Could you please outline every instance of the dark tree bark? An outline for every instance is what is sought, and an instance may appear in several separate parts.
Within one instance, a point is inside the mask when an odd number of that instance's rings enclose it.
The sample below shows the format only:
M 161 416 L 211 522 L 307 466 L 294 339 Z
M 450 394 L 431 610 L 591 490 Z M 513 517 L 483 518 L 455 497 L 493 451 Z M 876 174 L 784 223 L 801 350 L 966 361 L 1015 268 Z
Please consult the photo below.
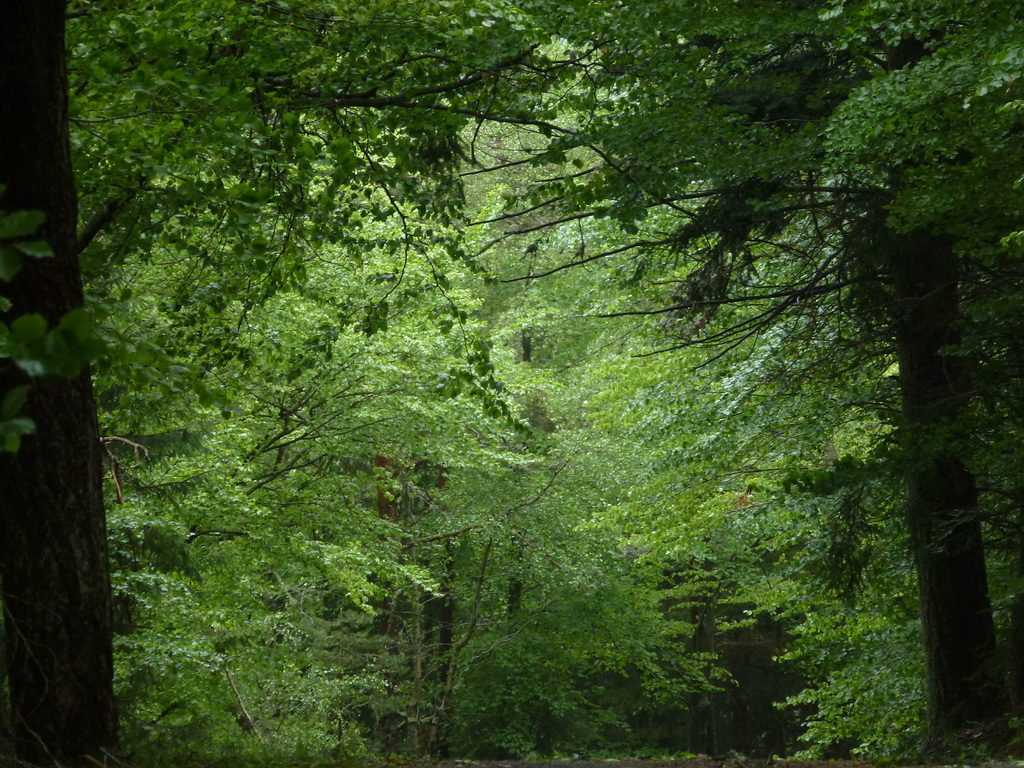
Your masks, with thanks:
M 939 740 L 973 721 L 983 721 L 1000 711 L 1001 700 L 990 677 L 996 641 L 974 477 L 966 466 L 956 438 L 956 421 L 970 398 L 970 388 L 960 360 L 942 350 L 959 342 L 955 325 L 959 317 L 959 289 L 957 257 L 950 239 L 919 232 L 897 237 L 892 254 L 896 338 L 904 424 L 902 438 L 906 464 L 906 515 L 917 572 L 926 667 L 928 725 L 931 738 Z
M 509 580 L 507 602 L 507 618 L 512 618 L 519 612 L 522 603 L 523 585 L 521 575 L 523 564 L 524 546 L 521 541 L 514 539 L 511 543 L 511 553 L 510 557 L 513 562 L 513 574 Z
M 452 540 L 448 539 L 445 543 L 445 556 L 443 577 L 440 587 L 440 594 L 441 604 L 438 621 L 439 625 L 438 638 L 438 657 L 446 658 L 453 645 L 453 639 L 455 615 L 455 607 L 453 593 L 455 578 L 455 552 Z
M 1014 710 L 1024 709 L 1024 593 L 1019 592 L 1013 597 L 1010 608 L 1010 625 L 1008 643 L 1008 647 L 1010 662 L 1010 679 L 1009 683 L 1011 703 Z M 1024 579 L 1024 538 L 1017 542 L 1017 576 Z M 1024 511 L 1018 511 L 1018 528 L 1024 531 Z
M 690 695 L 690 732 L 689 751 L 710 755 L 718 753 L 715 704 L 712 674 L 716 665 L 709 658 L 716 653 L 718 587 L 707 594 L 694 595 L 690 618 L 693 629 L 693 653 L 703 658 L 704 675 L 706 688 Z M 701 581 L 711 586 L 714 576 L 715 564 L 706 559 L 700 566 L 705 575 Z
M 25 437 L 18 453 L 0 456 L 0 572 L 14 741 L 19 758 L 38 764 L 72 760 L 114 746 L 117 727 L 112 687 L 111 609 L 100 448 L 96 408 L 88 370 L 74 380 L 32 381 L 8 360 L 0 360 L 0 393 L 31 382 L 28 410 L 36 425 L 36 434 Z M 6 323 L 23 314 L 40 313 L 52 327 L 66 312 L 84 305 L 76 245 L 77 202 L 69 150 L 64 30 L 65 4 L 62 0 L 10 0 L 5 3 L 0 40 L 0 182 L 7 186 L 0 203 L 4 210 L 41 210 L 48 216 L 41 233 L 54 250 L 54 258 L 29 260 L 10 285 L 0 287 L 14 305 L 1 319 Z
M 12 734 L 12 727 L 8 699 L 0 694 L 0 762 L 5 757 L 12 755 L 13 746 L 11 742 Z M 0 634 L 0 691 L 5 686 L 7 678 L 6 665 L 6 654 L 4 648 L 4 642 L 2 634 Z
M 397 499 L 388 494 L 391 489 L 384 487 L 388 485 L 393 485 L 399 471 L 394 465 L 393 460 L 389 457 L 378 454 L 374 458 L 374 467 L 382 471 L 378 480 L 377 500 L 378 514 L 381 519 L 387 519 L 394 523 L 398 518 L 397 514 L 398 508 Z

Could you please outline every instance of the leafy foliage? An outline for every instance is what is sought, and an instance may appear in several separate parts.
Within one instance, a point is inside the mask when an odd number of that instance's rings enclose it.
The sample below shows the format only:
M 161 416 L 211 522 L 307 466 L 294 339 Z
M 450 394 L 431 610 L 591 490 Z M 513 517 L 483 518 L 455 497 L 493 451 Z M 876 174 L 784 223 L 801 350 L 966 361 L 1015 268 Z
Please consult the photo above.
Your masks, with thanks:
M 655 750 L 787 754 L 896 758 L 916 751 L 935 722 L 920 639 L 922 561 L 948 544 L 940 533 L 967 520 L 985 533 L 988 589 L 1013 697 L 1024 691 L 1021 532 L 1020 136 L 1021 22 L 1015 3 L 763 2 L 507 2 L 499 0 L 250 3 L 163 0 L 145 5 L 70 3 L 68 25 L 72 143 L 82 215 L 78 245 L 89 306 L 50 325 L 38 314 L 0 323 L 0 353 L 33 377 L 74 376 L 91 363 L 100 407 L 115 599 L 117 682 L 126 748 L 152 760 L 268 756 L 645 754 Z M 949 256 L 954 309 L 933 352 L 957 390 L 925 417 L 910 402 L 906 329 L 918 306 L 906 291 L 922 242 Z M 934 463 L 952 457 L 976 483 L 977 503 L 935 521 L 936 545 L 921 547 L 904 490 Z M 37 212 L 0 212 L 0 279 L 8 283 L 26 260 L 50 256 Z M 0 435 L 11 452 L 33 433 L 24 386 L 0 403 Z

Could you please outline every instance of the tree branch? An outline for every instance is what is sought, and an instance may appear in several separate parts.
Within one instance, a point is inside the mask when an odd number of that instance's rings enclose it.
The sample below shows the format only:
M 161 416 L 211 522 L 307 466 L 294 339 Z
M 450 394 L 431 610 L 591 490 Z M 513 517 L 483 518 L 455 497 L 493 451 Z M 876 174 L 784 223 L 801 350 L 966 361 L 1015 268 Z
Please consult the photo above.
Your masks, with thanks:
M 81 254 L 91 243 L 95 238 L 116 216 L 125 205 L 134 197 L 138 189 L 119 192 L 107 200 L 95 211 L 79 234 L 75 243 L 76 254 Z
M 592 256 L 563 264 L 543 272 L 529 274 L 517 277 L 504 279 L 500 282 L 510 283 L 548 276 L 555 273 L 627 251 L 643 247 L 649 247 L 669 244 L 673 240 L 668 239 L 657 241 L 638 241 L 599 253 Z
M 535 44 L 515 56 L 498 63 L 491 67 L 463 77 L 456 81 L 441 85 L 424 87 L 408 95 L 399 95 L 380 97 L 376 96 L 376 89 L 355 94 L 338 94 L 327 104 L 336 108 L 361 107 L 416 106 L 414 100 L 429 96 L 433 96 L 460 90 L 471 84 L 483 81 L 485 77 L 490 77 L 493 72 L 510 68 L 520 63 L 533 53 L 540 44 Z
M 820 285 L 805 286 L 772 293 L 719 299 L 710 299 L 674 305 L 662 308 L 649 310 L 638 310 L 599 314 L 593 316 L 601 318 L 611 318 L 627 316 L 648 316 L 662 314 L 685 309 L 694 309 L 707 306 L 720 306 L 745 303 L 766 300 L 794 297 L 798 299 L 839 290 L 855 283 L 864 282 L 862 278 L 848 280 Z

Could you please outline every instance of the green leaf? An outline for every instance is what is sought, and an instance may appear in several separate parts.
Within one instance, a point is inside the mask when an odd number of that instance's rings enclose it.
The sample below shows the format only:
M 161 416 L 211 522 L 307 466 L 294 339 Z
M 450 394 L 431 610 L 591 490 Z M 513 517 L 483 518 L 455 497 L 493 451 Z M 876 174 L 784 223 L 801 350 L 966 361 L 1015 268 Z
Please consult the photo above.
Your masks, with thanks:
M 46 216 L 42 211 L 16 211 L 0 218 L 0 239 L 10 239 L 24 237 L 35 233 L 45 220 Z
M 23 385 L 14 388 L 6 395 L 3 402 L 0 406 L 0 417 L 5 421 L 12 419 L 19 413 L 27 400 L 29 389 L 29 385 Z
M 11 333 L 16 340 L 23 344 L 28 344 L 46 337 L 47 325 L 45 318 L 39 314 L 30 314 L 19 317 L 12 322 L 10 327 Z
M 83 308 L 78 308 L 69 312 L 62 317 L 58 327 L 60 331 L 69 332 L 78 341 L 84 341 L 92 338 L 94 334 L 92 319 L 88 311 Z
M 362 330 L 367 336 L 371 336 L 377 332 L 386 330 L 388 326 L 388 302 L 386 300 L 379 302 L 375 302 L 368 310 L 366 316 L 363 321 Z
M 35 431 L 35 424 L 31 419 L 24 417 L 19 417 L 0 422 L 0 434 L 11 435 L 19 435 L 30 434 Z
M 15 361 L 17 365 L 29 375 L 36 377 L 40 377 L 45 375 L 49 372 L 45 363 L 38 359 L 32 358 L 20 358 Z
M 54 253 L 51 247 L 46 241 L 40 240 L 35 241 L 21 242 L 14 243 L 12 247 L 24 254 L 38 258 L 46 258 L 53 257 Z
M 9 281 L 20 271 L 22 264 L 22 258 L 20 253 L 12 247 L 4 247 L 0 249 L 0 280 Z

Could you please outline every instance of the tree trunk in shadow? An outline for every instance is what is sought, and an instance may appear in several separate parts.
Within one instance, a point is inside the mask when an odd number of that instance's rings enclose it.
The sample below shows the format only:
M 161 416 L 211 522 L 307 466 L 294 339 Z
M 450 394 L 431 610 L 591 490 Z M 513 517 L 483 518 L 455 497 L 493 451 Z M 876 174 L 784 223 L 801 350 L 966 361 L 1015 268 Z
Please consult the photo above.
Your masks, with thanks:
M 1009 691 L 1012 708 L 1018 712 L 1024 710 L 1024 591 L 1019 591 L 1013 596 L 1010 606 L 1010 623 L 1008 639 L 1008 652 L 1010 672 Z M 1016 569 L 1016 576 L 1024 583 L 1024 509 L 1018 509 L 1017 514 Z M 1024 491 L 1017 491 L 1018 498 L 1024 497 Z
M 893 271 L 894 311 L 893 325 L 896 337 L 903 416 L 901 440 L 904 456 L 906 491 L 905 511 L 917 573 L 926 668 L 928 725 L 931 738 L 937 742 L 972 722 L 985 720 L 1001 710 L 998 689 L 991 678 L 996 641 L 974 477 L 965 464 L 963 438 L 958 439 L 957 419 L 971 398 L 970 385 L 959 357 L 945 351 L 958 343 L 959 291 L 957 258 L 952 240 L 922 232 L 897 235 L 890 254 Z
M 690 695 L 690 751 L 700 754 L 712 755 L 717 752 L 717 747 L 714 700 L 713 693 L 710 689 L 713 684 L 711 677 L 714 664 L 711 657 L 716 653 L 715 637 L 716 633 L 716 607 L 718 591 L 714 590 L 711 594 L 700 596 L 697 603 L 691 608 L 691 620 L 694 627 L 693 650 L 703 665 L 706 689 Z M 702 565 L 703 571 L 710 576 L 714 571 L 714 564 L 706 560 Z
M 481 555 L 481 562 L 475 585 L 472 609 L 465 631 L 459 639 L 452 644 L 448 653 L 447 663 L 443 668 L 442 688 L 432 721 L 430 742 L 433 752 L 440 752 L 443 745 L 446 752 L 448 739 L 447 734 L 455 687 L 458 680 L 458 666 L 459 656 L 475 635 L 481 614 L 481 604 L 484 586 L 493 540 L 488 538 Z
M 25 437 L 17 454 L 0 455 L 0 565 L 13 736 L 19 758 L 37 764 L 76 760 L 87 754 L 97 757 L 116 743 L 117 722 L 112 687 L 111 601 L 102 488 L 102 461 L 96 407 L 88 369 L 72 380 L 31 380 L 8 359 L 0 360 L 0 399 L 16 386 L 29 384 L 28 415 L 35 421 L 35 433 Z M 12 0 L 5 3 L 0 35 L 0 183 L 6 186 L 0 205 L 6 211 L 43 210 L 47 218 L 39 234 L 53 248 L 53 258 L 25 258 L 21 271 L 1 289 L 13 305 L 0 319 L 8 324 L 22 315 L 39 314 L 52 329 L 65 314 L 84 305 L 77 249 L 77 205 L 68 138 L 68 99 L 64 41 L 65 3 L 58 0 Z

